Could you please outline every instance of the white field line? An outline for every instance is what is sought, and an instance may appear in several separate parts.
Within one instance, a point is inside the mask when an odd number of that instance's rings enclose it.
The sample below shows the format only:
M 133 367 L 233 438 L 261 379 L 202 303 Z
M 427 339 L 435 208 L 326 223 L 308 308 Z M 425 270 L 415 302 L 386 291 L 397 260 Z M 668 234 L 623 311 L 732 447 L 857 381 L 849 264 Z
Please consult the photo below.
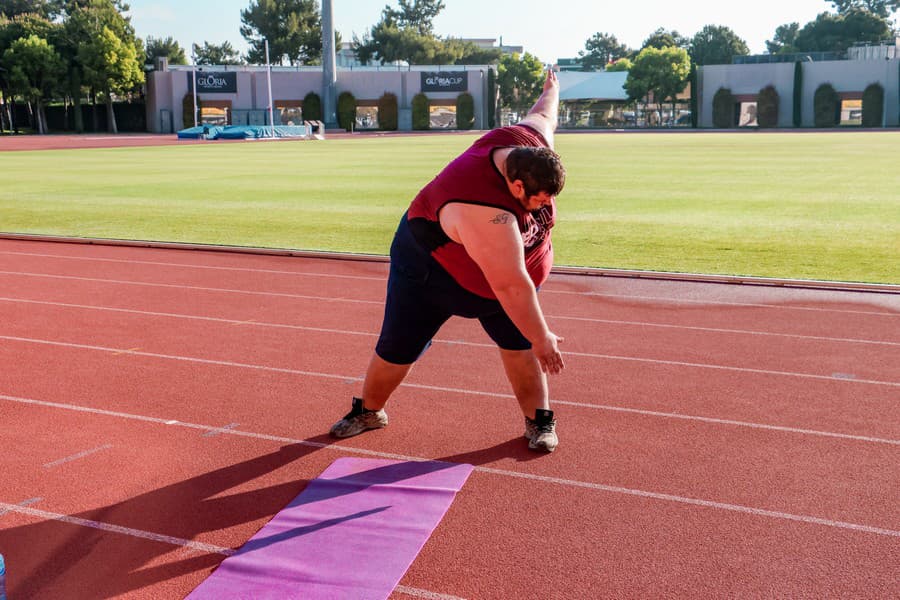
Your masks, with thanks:
M 482 473 L 517 478 L 569 487 L 579 488 L 681 504 L 721 510 L 770 518 L 800 522 L 859 532 L 892 537 L 900 537 L 900 531 L 884 528 L 827 519 L 806 515 L 801 515 L 746 506 L 610 485 L 531 474 L 474 465 L 474 470 Z M 24 404 L 127 419 L 188 428 L 195 430 L 207 431 L 215 427 L 204 424 L 197 424 L 67 404 L 0 395 L 0 400 Z M 360 454 L 396 460 L 415 461 L 433 460 L 427 458 L 386 453 L 339 445 L 322 443 L 230 429 L 221 433 L 228 435 L 300 445 L 352 454 Z M 18 512 L 34 510 L 10 504 L 0 503 L 0 508 Z
M 22 337 L 0 335 L 0 339 L 20 342 L 116 353 L 223 366 L 336 379 L 356 379 L 358 376 L 328 374 L 294 369 L 244 363 L 140 351 L 135 349 L 126 349 Z M 900 387 L 900 382 L 861 379 L 804 373 L 698 363 L 591 353 L 567 352 L 566 356 L 576 356 L 616 361 L 637 362 L 651 364 L 767 375 L 791 377 L 838 382 L 849 384 L 862 384 L 895 387 Z M 497 396 L 493 393 L 403 383 L 405 387 L 452 391 L 463 393 Z
M 386 282 L 386 277 L 343 275 L 331 273 L 322 273 L 303 271 L 296 271 L 239 267 L 189 264 L 158 261 L 152 261 L 76 256 L 64 256 L 49 254 L 6 251 L 0 251 L 1 254 L 84 261 L 95 262 L 101 262 L 187 268 L 191 269 L 272 274 L 311 277 L 316 277 L 359 280 Z
M 171 545 L 209 554 L 218 554 L 226 557 L 234 555 L 237 551 L 231 548 L 156 533 L 94 520 L 85 519 L 68 515 L 0 502 L 0 514 L 11 512 L 42 519 L 56 521 L 64 523 L 132 537 Z M 457 597 L 405 586 L 397 586 L 396 591 L 415 597 L 439 600 L 464 600 Z
M 542 289 L 541 294 L 550 294 L 573 295 L 587 297 L 602 297 L 641 300 L 679 304 L 697 304 L 707 306 L 728 306 L 840 313 L 900 317 L 900 311 L 894 312 L 865 311 L 814 307 L 788 306 L 777 304 L 698 300 L 668 297 L 590 292 L 580 292 L 546 289 Z M 35 256 L 42 256 L 65 259 L 93 260 L 203 269 L 216 269 L 291 275 L 381 281 L 386 283 L 386 277 L 351 276 L 305 272 L 266 270 L 231 267 L 219 267 L 146 261 L 130 261 L 119 259 L 94 259 L 86 257 L 69 257 L 36 254 Z M 96 278 L 88 278 L 13 271 L 0 271 L 0 274 L 70 279 L 124 284 L 149 285 L 210 291 L 241 292 L 241 290 L 236 290 L 148 283 Z M 0 252 L 0 254 L 25 254 L 27 253 Z M 333 298 L 319 297 L 323 300 L 334 300 Z M 316 298 L 307 296 L 295 296 L 299 298 Z M 367 302 L 358 299 L 356 302 Z M 258 292 L 265 296 L 266 292 Z M 273 293 L 271 295 L 287 295 Z
M 4 297 L 0 297 L 0 302 L 30 304 L 141 315 L 242 325 L 309 331 L 334 333 L 348 335 L 377 336 L 377 333 L 314 327 L 251 320 L 229 319 L 205 316 L 100 306 Z M 820 336 L 786 333 L 736 329 L 716 328 L 647 322 L 575 317 L 546 314 L 546 318 L 551 319 L 641 327 L 660 328 L 757 336 L 771 336 L 802 340 L 893 346 L 900 346 L 899 342 Z M 460 341 L 439 340 L 447 343 L 494 348 L 493 344 Z
M 53 520 L 65 523 L 129 536 L 186 548 L 212 554 L 221 554 L 227 556 L 234 554 L 235 550 L 214 545 L 185 539 L 97 521 L 11 504 L 0 502 L 0 509 L 10 512 L 48 520 Z
M 683 414 L 595 404 L 552 399 L 553 404 L 642 415 L 646 416 L 702 422 L 712 424 L 742 427 L 832 438 L 898 445 L 900 441 L 874 437 L 765 424 Z M 360 377 L 343 374 L 335 374 L 216 360 L 180 356 L 62 342 L 5 336 L 0 335 L 0 339 L 21 342 L 132 355 L 220 366 L 249 369 L 345 381 L 358 381 Z M 403 382 L 401 387 L 467 395 L 511 399 L 515 399 L 512 394 Z M 879 382 L 831 376 L 808 376 L 834 381 L 899 386 L 899 383 Z M 797 375 L 783 372 L 771 372 L 780 375 Z
M 114 446 L 107 444 L 102 446 L 88 450 L 54 461 L 44 464 L 44 468 L 51 468 L 70 462 L 89 456 L 100 451 L 112 448 Z
M 284 293 L 207 287 L 132 281 L 59 275 L 54 275 L 31 273 L 0 271 L 0 274 L 45 278 L 82 281 L 151 287 L 155 287 L 228 293 L 291 298 L 298 299 L 308 299 L 332 302 L 342 302 L 383 305 L 384 301 L 375 301 L 328 297 Z

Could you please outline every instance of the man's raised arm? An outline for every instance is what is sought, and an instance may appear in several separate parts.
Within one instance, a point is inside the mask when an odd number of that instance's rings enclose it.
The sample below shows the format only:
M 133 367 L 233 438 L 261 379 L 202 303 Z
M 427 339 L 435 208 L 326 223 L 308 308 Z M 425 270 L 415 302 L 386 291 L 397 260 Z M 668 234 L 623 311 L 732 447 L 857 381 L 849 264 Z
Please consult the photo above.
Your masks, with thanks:
M 547 73 L 542 93 L 521 123 L 529 126 L 541 133 L 552 149 L 554 142 L 554 135 L 558 122 L 559 100 L 559 83 L 556 73 L 550 68 Z

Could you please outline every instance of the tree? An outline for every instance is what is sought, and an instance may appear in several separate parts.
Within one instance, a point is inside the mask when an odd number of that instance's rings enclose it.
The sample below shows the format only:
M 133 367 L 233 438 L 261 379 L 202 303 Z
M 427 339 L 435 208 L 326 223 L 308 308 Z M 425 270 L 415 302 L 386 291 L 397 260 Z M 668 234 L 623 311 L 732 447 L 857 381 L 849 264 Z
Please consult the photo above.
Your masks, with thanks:
M 799 31 L 799 22 L 791 22 L 793 23 L 784 24 L 777 27 L 773 39 L 765 42 L 769 54 L 790 54 L 796 52 L 796 38 Z
M 61 7 L 59 0 L 0 0 L 0 14 L 4 14 L 10 18 L 21 15 L 28 14 L 37 15 L 46 19 L 51 19 L 57 15 Z
M 398 63 L 417 64 L 494 64 L 502 54 L 498 48 L 483 49 L 470 42 L 450 37 L 442 39 L 433 33 L 433 19 L 445 7 L 441 0 L 400 0 L 398 10 L 386 5 L 382 12 L 381 19 L 361 38 L 354 36 L 352 47 L 360 62 L 364 64 L 375 62 L 382 64 Z
M 114 96 L 130 93 L 144 81 L 142 62 L 144 52 L 140 41 L 135 35 L 129 19 L 120 12 L 122 4 L 111 0 L 87 0 L 73 7 L 68 18 L 71 22 L 72 32 L 78 42 L 77 61 L 82 65 L 86 85 L 103 94 L 107 107 L 107 125 L 110 132 L 117 133 L 113 101 Z
M 853 10 L 858 9 L 865 10 L 875 15 L 886 19 L 894 12 L 900 9 L 900 0 L 831 0 L 839 14 L 846 14 Z
M 532 106 L 542 92 L 544 81 L 543 65 L 538 58 L 527 52 L 521 58 L 518 53 L 503 56 L 498 66 L 498 80 L 501 104 L 516 111 L 525 110 Z
M 625 88 L 631 100 L 640 100 L 651 95 L 660 108 L 666 99 L 671 99 L 673 106 L 673 114 L 677 94 L 684 92 L 690 73 L 691 61 L 687 51 L 682 48 L 668 47 L 660 49 L 651 46 L 643 49 L 636 58 L 625 82 Z
M 626 72 L 630 70 L 633 66 L 633 62 L 628 58 L 621 58 L 609 65 L 608 64 L 605 70 L 608 72 Z
M 383 19 L 395 24 L 401 29 L 410 29 L 421 35 L 433 37 L 433 20 L 445 7 L 444 2 L 440 0 L 399 0 L 400 9 L 396 10 L 386 6 L 383 12 Z
M 246 59 L 252 64 L 265 64 L 265 44 L 268 39 L 270 61 L 274 64 L 283 64 L 286 59 L 290 65 L 318 64 L 321 60 L 322 52 L 322 26 L 318 0 L 253 0 L 248 8 L 241 11 L 241 23 L 240 32 L 250 46 Z M 340 37 L 336 34 L 336 48 L 340 46 Z
M 749 55 L 749 48 L 744 40 L 728 27 L 713 25 L 707 25 L 691 38 L 689 53 L 693 64 L 699 65 L 732 64 L 732 56 Z
M 174 38 L 168 37 L 164 39 L 148 36 L 145 42 L 145 64 L 152 64 L 157 57 L 164 57 L 168 59 L 169 64 L 180 65 L 188 65 L 184 50 Z
M 227 41 L 222 44 L 212 44 L 205 40 L 202 47 L 194 43 L 192 47 L 195 65 L 235 65 L 242 64 L 240 57 L 239 52 L 233 48 L 231 44 Z
M 624 44 L 620 43 L 615 35 L 597 32 L 585 42 L 585 50 L 579 52 L 584 71 L 592 71 L 605 68 L 610 64 L 621 58 L 625 57 L 632 51 Z
M 801 52 L 843 52 L 856 43 L 884 41 L 892 35 L 890 23 L 885 19 L 868 11 L 855 8 L 844 14 L 820 13 L 815 20 L 807 24 L 798 32 L 795 42 L 797 50 Z
M 445 38 L 443 42 L 445 49 L 449 55 L 453 56 L 453 64 L 462 65 L 481 65 L 496 64 L 499 60 L 502 54 L 501 48 L 480 48 L 472 42 L 454 38 Z
M 668 47 L 687 48 L 690 43 L 689 39 L 680 35 L 676 30 L 668 31 L 661 27 L 651 34 L 642 44 L 641 50 L 650 47 L 660 49 Z
M 36 128 L 39 134 L 47 133 L 46 120 L 44 113 L 44 99 L 51 96 L 58 87 L 60 78 L 64 73 L 64 65 L 60 56 L 47 41 L 34 35 L 14 41 L 4 53 L 2 62 L 8 71 L 10 88 L 32 104 Z

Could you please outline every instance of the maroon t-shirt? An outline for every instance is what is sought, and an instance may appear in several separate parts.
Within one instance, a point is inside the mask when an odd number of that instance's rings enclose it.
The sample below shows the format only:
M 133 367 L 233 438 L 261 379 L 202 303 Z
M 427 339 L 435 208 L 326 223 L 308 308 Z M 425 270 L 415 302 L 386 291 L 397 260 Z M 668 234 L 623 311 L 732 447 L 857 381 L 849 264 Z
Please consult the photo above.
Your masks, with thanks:
M 440 227 L 438 216 L 442 208 L 448 203 L 459 202 L 496 207 L 513 213 L 516 217 L 523 239 L 527 272 L 536 286 L 542 285 L 549 275 L 554 260 L 550 231 L 555 222 L 556 212 L 555 199 L 550 206 L 529 213 L 509 191 L 505 179 L 493 163 L 492 154 L 493 149 L 519 146 L 544 147 L 549 146 L 541 135 L 527 126 L 515 125 L 490 131 L 452 162 L 421 190 L 410 206 L 407 215 L 410 228 L 416 238 L 462 287 L 482 297 L 496 299 L 482 271 L 461 245 L 451 240 Z

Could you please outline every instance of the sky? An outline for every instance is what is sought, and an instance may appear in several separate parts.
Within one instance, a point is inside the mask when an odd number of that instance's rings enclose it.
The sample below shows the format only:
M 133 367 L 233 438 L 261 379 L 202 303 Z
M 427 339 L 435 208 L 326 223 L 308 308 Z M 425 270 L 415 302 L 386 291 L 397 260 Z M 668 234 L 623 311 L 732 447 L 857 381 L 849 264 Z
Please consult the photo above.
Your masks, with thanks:
M 803 25 L 812 20 L 821 12 L 833 10 L 832 4 L 825 0 L 755 0 L 745 3 L 722 0 L 651 0 L 608 2 L 587 0 L 444 0 L 445 8 L 433 21 L 436 35 L 469 38 L 493 38 L 507 45 L 521 46 L 545 63 L 552 64 L 559 58 L 574 58 L 584 49 L 586 41 L 597 32 L 612 34 L 631 48 L 639 48 L 648 35 L 660 27 L 691 37 L 704 26 L 710 24 L 728 26 L 745 40 L 753 54 L 765 53 L 765 41 L 772 38 L 778 25 L 796 21 Z M 248 46 L 240 34 L 240 11 L 251 5 L 251 0 L 128 0 L 132 21 L 139 37 L 175 38 L 190 57 L 191 44 L 207 42 L 219 44 L 228 41 L 243 54 Z M 354 33 L 360 38 L 378 21 L 385 6 L 398 7 L 397 0 L 333 0 L 335 26 L 344 41 L 352 41 Z

